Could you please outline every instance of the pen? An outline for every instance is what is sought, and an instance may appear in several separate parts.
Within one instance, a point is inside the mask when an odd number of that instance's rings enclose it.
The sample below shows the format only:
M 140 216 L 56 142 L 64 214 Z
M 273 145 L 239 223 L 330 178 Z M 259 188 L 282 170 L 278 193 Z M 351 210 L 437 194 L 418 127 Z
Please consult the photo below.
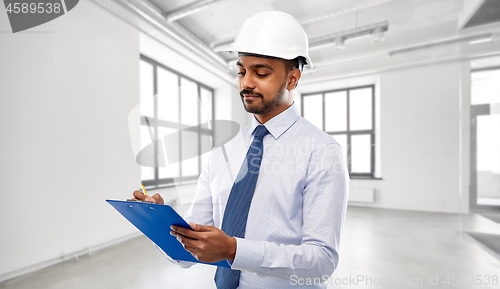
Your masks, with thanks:
M 141 184 L 142 189 L 144 194 L 146 195 L 144 196 L 148 196 L 144 186 L 145 185 Z

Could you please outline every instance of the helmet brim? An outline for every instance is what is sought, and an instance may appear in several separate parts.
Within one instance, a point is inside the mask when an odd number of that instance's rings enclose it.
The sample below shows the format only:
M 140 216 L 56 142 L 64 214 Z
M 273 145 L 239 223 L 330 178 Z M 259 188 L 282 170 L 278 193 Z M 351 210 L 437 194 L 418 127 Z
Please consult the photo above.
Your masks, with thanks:
M 235 45 L 234 43 L 229 46 L 221 49 L 218 51 L 224 51 L 229 52 L 249 54 L 265 58 L 270 58 L 292 60 L 301 56 L 305 58 L 307 63 L 303 66 L 312 69 L 313 67 L 312 62 L 308 54 L 302 53 L 296 49 L 291 49 L 286 53 L 282 53 L 279 55 L 274 54 L 269 48 L 263 47 L 246 47 L 239 45 Z

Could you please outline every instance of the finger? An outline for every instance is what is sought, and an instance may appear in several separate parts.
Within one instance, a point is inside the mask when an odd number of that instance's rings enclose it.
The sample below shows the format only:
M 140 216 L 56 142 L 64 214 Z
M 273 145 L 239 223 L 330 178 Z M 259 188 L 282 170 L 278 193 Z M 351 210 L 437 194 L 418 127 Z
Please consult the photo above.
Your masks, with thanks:
M 191 233 L 194 233 L 194 231 L 186 228 L 176 226 L 171 229 L 177 233 L 182 235 L 193 239 L 194 235 Z
M 189 252 L 198 259 L 195 255 L 196 254 L 198 254 L 198 252 L 197 248 L 192 246 L 186 245 L 184 245 L 184 249 Z
M 181 227 L 179 226 L 171 226 L 171 229 L 177 233 L 190 238 L 193 239 L 198 239 L 198 233 L 190 229 Z
M 194 231 L 201 232 L 207 232 L 213 230 L 214 227 L 212 226 L 207 226 L 198 224 L 190 223 L 189 224 Z
M 137 190 L 133 192 L 134 199 L 135 198 L 139 200 L 145 200 L 145 198 L 146 196 L 141 192 Z
M 173 225 L 169 228 L 174 231 L 182 234 L 187 233 L 187 231 L 192 231 L 191 229 L 175 225 Z
M 192 248 L 193 251 L 195 249 L 198 242 L 197 240 L 192 239 L 188 237 L 186 237 L 180 234 L 175 234 L 176 238 L 186 249 L 186 246 Z
M 157 193 L 152 196 L 155 200 L 154 203 L 158 204 L 162 204 L 163 206 L 164 202 L 164 201 L 160 194 Z
M 155 203 L 156 205 L 157 200 L 155 198 L 148 196 L 144 198 L 144 201 L 151 202 Z
M 171 230 L 170 234 L 176 236 L 176 238 L 181 244 L 185 250 L 189 252 L 199 261 L 198 254 L 201 252 L 198 246 L 200 243 L 200 241 L 192 239 L 189 238 L 177 233 Z
M 184 235 L 180 233 L 174 231 L 170 231 L 170 235 L 174 236 L 175 237 L 181 236 L 182 237 L 186 239 L 187 239 L 196 240 L 192 238 Z

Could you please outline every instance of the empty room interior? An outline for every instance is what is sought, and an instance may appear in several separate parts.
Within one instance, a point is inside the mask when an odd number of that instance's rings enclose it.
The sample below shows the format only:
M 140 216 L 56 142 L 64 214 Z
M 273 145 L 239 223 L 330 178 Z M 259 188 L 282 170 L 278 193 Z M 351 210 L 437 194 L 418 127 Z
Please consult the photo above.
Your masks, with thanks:
M 0 11 L 0 168 L 3 191 L 0 206 L 0 289 L 161 288 L 218 288 L 214 280 L 220 270 L 237 271 L 241 288 L 500 288 L 500 0 L 179 0 L 49 0 L 64 8 L 50 20 L 19 30 L 19 14 L 26 24 L 48 7 L 41 1 L 7 1 Z M 195 237 L 174 237 L 157 212 L 176 212 L 181 216 L 192 216 L 206 208 L 202 194 L 211 196 L 215 230 L 236 243 L 234 259 L 221 258 L 231 269 L 200 263 L 185 269 L 173 251 L 201 260 L 184 242 L 197 241 Z M 239 184 L 250 179 L 240 176 L 261 127 L 266 127 L 255 192 L 244 217 L 248 240 L 226 232 L 228 209 Z M 298 129 L 305 128 L 339 149 L 339 167 L 299 172 L 283 165 L 311 161 L 322 156 L 319 148 L 307 159 L 300 153 L 306 136 L 291 137 Z M 294 35 L 302 27 L 309 41 L 294 67 L 275 83 L 289 57 L 265 52 L 298 42 Z M 306 245 L 337 261 L 326 275 L 314 269 L 319 261 L 307 254 Z M 290 17 L 298 28 L 278 42 L 268 32 L 293 27 L 278 21 L 272 26 L 273 17 Z M 161 196 L 165 205 L 134 201 L 134 191 Z M 251 43 L 254 37 L 260 46 L 277 43 L 271 50 L 236 50 L 236 43 Z M 337 232 L 334 249 L 314 237 L 332 231 Z M 269 97 L 274 97 L 268 111 L 250 110 Z M 263 256 L 246 251 L 249 242 L 261 247 Z M 287 103 L 287 108 L 266 122 L 261 119 Z M 284 142 L 289 154 L 280 155 L 272 147 Z M 289 128 L 276 124 L 297 113 Z M 216 201 L 225 195 L 226 215 Z M 293 242 L 282 236 L 289 231 L 297 232 Z M 244 22 L 261 11 L 259 21 Z M 284 162 L 269 163 L 271 153 Z M 322 222 L 312 234 L 308 225 Z M 304 227 L 275 226 L 296 222 Z M 257 128 L 253 142 L 249 127 Z M 242 265 L 243 257 L 256 262 Z M 288 189 L 297 183 L 301 190 Z M 295 179 L 301 172 L 305 181 Z M 252 72 L 267 69 L 264 75 Z

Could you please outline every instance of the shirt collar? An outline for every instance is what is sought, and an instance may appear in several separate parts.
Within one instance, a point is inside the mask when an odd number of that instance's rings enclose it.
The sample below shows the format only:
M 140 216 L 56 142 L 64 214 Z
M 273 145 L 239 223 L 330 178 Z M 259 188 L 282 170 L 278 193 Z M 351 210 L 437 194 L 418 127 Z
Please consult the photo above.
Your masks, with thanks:
M 276 140 L 282 134 L 290 127 L 291 127 L 300 116 L 297 105 L 293 102 L 292 105 L 285 110 L 268 121 L 264 125 L 273 136 Z M 251 130 L 253 136 L 256 127 L 260 124 L 258 120 L 254 116 L 252 119 Z

